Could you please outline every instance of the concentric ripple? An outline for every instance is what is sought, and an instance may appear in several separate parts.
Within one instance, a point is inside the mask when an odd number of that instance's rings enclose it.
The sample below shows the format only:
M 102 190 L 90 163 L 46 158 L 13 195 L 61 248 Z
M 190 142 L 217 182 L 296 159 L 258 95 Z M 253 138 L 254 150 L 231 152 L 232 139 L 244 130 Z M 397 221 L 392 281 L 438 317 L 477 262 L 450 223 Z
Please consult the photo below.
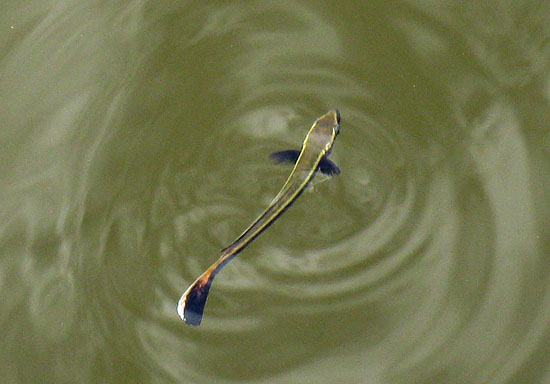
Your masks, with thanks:
M 484 6 L 459 2 L 355 2 L 336 4 L 284 0 L 277 2 L 68 2 L 31 4 L 21 9 L 7 3 L 0 17 L 2 51 L 0 65 L 1 122 L 0 289 L 4 301 L 0 315 L 0 374 L 5 382 L 78 382 L 421 383 L 547 383 L 550 306 L 548 238 L 550 156 L 548 126 L 549 87 L 547 6 L 525 2 L 491 2 Z M 214 283 L 200 328 L 185 326 L 176 313 L 177 298 L 263 210 L 280 189 L 292 167 L 269 161 L 271 152 L 299 148 L 314 119 L 334 107 L 342 113 L 341 131 L 330 157 L 343 171 L 333 179 L 319 174 L 292 207 L 223 270 Z

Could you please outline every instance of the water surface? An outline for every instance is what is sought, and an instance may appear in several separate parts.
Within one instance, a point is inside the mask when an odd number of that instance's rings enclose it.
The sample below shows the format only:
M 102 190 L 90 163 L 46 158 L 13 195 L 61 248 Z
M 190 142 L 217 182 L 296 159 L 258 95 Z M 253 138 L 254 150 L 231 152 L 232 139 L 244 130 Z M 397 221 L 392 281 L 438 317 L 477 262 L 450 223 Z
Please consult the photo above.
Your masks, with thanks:
M 549 266 L 550 168 L 550 3 L 531 1 L 369 1 L 331 5 L 324 2 L 283 0 L 278 2 L 116 1 L 4 2 L 0 16 L 0 193 L 0 292 L 3 299 L 0 314 L 0 375 L 5 383 L 230 383 L 548 383 L 550 316 Z M 216 278 L 201 327 L 186 326 L 176 314 L 179 295 L 264 208 L 275 195 L 291 169 L 268 161 L 270 152 L 299 147 L 313 120 L 333 107 L 342 112 L 341 131 L 331 156 L 343 172 L 333 179 L 319 177 L 299 201 Z

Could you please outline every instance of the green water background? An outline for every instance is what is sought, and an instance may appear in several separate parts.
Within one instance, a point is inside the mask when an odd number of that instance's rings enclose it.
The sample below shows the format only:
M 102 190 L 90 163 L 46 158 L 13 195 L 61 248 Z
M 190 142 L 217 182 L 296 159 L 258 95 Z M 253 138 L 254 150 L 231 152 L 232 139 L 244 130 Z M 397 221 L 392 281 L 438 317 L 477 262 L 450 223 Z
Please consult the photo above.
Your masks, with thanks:
M 1 383 L 424 383 L 550 383 L 549 219 L 550 215 L 550 3 L 546 1 L 135 1 L 3 1 L 0 5 L 0 373 Z M 201 328 L 183 325 L 174 308 L 181 293 L 265 207 L 283 183 L 291 168 L 269 162 L 270 152 L 299 147 L 312 121 L 332 107 L 341 110 L 343 124 L 331 157 L 343 171 L 333 179 L 319 177 L 297 203 L 216 278 Z

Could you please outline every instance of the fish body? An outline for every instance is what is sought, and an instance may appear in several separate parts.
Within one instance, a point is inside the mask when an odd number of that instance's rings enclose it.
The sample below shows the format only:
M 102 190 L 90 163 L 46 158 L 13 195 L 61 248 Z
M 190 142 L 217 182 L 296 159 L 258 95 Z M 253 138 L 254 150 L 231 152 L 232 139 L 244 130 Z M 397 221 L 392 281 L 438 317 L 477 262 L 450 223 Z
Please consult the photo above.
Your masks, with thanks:
M 214 278 L 224 266 L 266 229 L 297 199 L 307 186 L 318 170 L 328 174 L 336 174 L 340 172 L 339 168 L 331 161 L 326 158 L 330 153 L 336 137 L 339 133 L 340 115 L 337 110 L 332 110 L 315 120 L 307 135 L 300 151 L 284 151 L 275 153 L 271 156 L 278 161 L 295 161 L 294 167 L 282 188 L 264 211 L 236 240 L 223 250 L 219 259 L 191 284 L 181 297 L 177 306 L 177 311 L 182 320 L 191 325 L 200 325 L 209 291 Z

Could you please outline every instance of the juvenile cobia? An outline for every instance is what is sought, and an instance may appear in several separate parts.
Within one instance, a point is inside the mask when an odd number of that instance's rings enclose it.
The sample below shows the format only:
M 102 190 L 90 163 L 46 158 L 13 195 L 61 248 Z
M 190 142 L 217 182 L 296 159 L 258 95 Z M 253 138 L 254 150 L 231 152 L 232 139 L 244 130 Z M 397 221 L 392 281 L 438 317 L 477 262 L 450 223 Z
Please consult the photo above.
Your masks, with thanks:
M 332 110 L 316 120 L 306 136 L 300 151 L 288 151 L 276 152 L 270 156 L 280 162 L 295 162 L 294 168 L 280 191 L 261 215 L 232 243 L 227 247 L 223 249 L 220 258 L 205 271 L 183 294 L 178 303 L 177 310 L 179 315 L 187 324 L 200 325 L 209 291 L 214 278 L 221 269 L 270 225 L 299 197 L 318 170 L 329 175 L 337 174 L 341 171 L 333 162 L 327 159 L 336 137 L 339 133 L 340 115 L 337 110 Z

